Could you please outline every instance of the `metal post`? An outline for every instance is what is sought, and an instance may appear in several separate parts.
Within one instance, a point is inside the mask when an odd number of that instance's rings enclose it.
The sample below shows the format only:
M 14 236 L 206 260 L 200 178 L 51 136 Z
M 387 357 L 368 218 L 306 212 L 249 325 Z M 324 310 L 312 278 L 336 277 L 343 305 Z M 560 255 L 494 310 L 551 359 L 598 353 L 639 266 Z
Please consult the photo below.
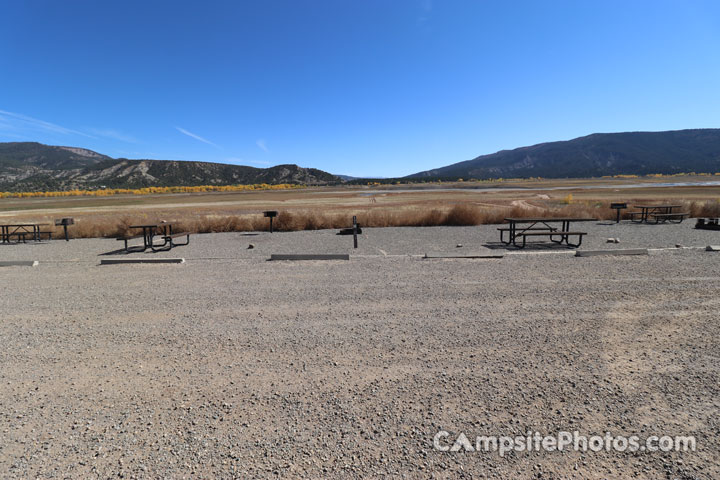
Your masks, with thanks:
M 273 233 L 273 218 L 278 215 L 278 211 L 264 211 L 264 216 L 270 220 L 270 233 Z
M 621 219 L 622 210 L 627 208 L 627 203 L 623 202 L 614 202 L 610 204 L 610 208 L 615 209 L 616 211 L 616 223 L 620 223 Z
M 57 226 L 63 226 L 65 240 L 69 242 L 68 227 L 70 225 L 74 225 L 74 219 L 72 218 L 63 218 L 61 219 L 56 219 L 54 223 L 56 227 Z M 39 234 L 39 225 L 38 227 L 38 236 Z
M 354 248 L 356 249 L 358 248 L 357 235 L 357 217 L 355 216 L 353 216 L 353 232 Z

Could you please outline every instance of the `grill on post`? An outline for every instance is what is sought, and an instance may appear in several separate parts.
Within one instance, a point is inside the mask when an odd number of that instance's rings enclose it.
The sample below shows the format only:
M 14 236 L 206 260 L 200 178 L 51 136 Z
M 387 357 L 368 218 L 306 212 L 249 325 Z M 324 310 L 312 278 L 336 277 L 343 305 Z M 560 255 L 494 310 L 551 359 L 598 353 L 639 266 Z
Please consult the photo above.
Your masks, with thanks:
M 627 203 L 623 203 L 617 202 L 619 203 L 611 203 L 610 206 L 611 209 L 615 209 L 617 213 L 616 218 L 616 223 L 619 223 L 620 221 L 621 214 L 621 210 L 626 209 L 627 209 Z
M 65 239 L 67 241 L 69 241 L 68 232 L 68 228 L 67 230 L 68 225 L 73 225 L 74 223 L 74 219 L 72 218 L 63 218 L 59 220 L 55 220 L 55 226 L 63 226 Z
M 273 218 L 277 216 L 279 212 L 275 211 L 264 211 L 264 216 L 270 219 L 270 233 L 273 233 Z

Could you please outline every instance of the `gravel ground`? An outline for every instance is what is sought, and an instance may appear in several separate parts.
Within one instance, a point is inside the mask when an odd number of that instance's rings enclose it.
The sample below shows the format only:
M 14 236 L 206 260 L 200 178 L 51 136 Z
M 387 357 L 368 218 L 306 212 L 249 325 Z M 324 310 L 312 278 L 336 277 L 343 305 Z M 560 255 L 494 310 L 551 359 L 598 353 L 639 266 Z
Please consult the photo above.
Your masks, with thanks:
M 347 253 L 358 256 L 393 256 L 422 255 L 433 252 L 460 253 L 473 253 L 489 249 L 504 252 L 567 251 L 576 250 L 545 243 L 521 249 L 507 247 L 499 242 L 498 225 L 485 225 L 476 227 L 444 227 L 366 228 L 359 237 L 359 248 L 354 250 L 352 236 L 338 236 L 335 230 L 327 230 L 269 234 L 265 232 L 192 235 L 190 245 L 177 248 L 167 252 L 148 252 L 129 254 L 119 250 L 124 243 L 111 239 L 76 240 L 4 245 L 0 245 L 0 260 L 36 260 L 50 262 L 82 262 L 99 263 L 100 258 L 145 257 L 183 257 L 187 259 L 250 259 L 265 260 L 273 253 Z M 590 222 L 578 223 L 572 227 L 588 233 L 579 250 L 642 248 L 673 248 L 677 245 L 688 247 L 702 247 L 720 244 L 720 231 L 694 230 L 691 220 L 679 224 L 655 225 L 640 225 L 627 223 L 613 224 Z M 619 238 L 621 243 L 607 243 L 607 238 Z M 251 243 L 255 248 L 247 249 Z
M 355 252 L 350 238 L 327 231 L 252 235 L 234 234 L 193 235 L 190 245 L 166 253 L 131 255 L 185 257 L 187 264 L 98 266 L 101 255 L 117 248 L 120 241 L 95 240 L 0 246 L 0 260 L 40 259 L 39 267 L 0 267 L 0 341 L 0 478 L 249 478 L 300 477 L 363 478 L 389 475 L 410 478 L 720 478 L 720 435 L 719 254 L 695 249 L 659 251 L 650 256 L 577 258 L 567 255 L 507 255 L 502 260 L 419 259 L 424 252 L 471 252 L 496 245 L 496 226 L 469 228 L 406 228 L 366 229 Z M 449 432 L 449 443 L 459 435 L 525 435 L 528 430 L 546 435 L 576 430 L 585 435 L 693 435 L 697 440 L 696 452 L 513 452 L 502 457 L 496 452 L 444 452 L 433 449 L 433 437 L 442 430 Z M 687 223 L 656 226 L 583 224 L 589 233 L 584 249 L 720 245 L 720 232 L 696 231 Z M 267 262 L 270 253 L 353 253 L 351 261 Z M 605 244 L 606 237 L 619 237 L 621 244 Z

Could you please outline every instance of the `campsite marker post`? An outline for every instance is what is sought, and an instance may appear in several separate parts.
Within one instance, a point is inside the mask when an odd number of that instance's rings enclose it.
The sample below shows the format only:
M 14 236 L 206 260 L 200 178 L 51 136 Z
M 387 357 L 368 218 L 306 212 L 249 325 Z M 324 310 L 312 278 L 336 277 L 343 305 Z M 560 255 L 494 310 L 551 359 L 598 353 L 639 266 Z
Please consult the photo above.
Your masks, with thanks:
M 354 248 L 356 249 L 358 248 L 357 235 L 358 230 L 357 223 L 357 217 L 353 215 L 353 232 Z

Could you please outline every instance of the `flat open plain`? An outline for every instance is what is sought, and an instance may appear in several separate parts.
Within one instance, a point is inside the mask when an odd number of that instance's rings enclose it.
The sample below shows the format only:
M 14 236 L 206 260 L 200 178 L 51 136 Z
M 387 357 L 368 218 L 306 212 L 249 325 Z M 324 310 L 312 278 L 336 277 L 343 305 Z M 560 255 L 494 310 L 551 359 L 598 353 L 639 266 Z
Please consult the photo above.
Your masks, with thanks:
M 694 247 L 720 244 L 720 232 L 697 231 L 689 220 L 680 225 L 581 224 L 589 234 L 581 249 L 653 248 L 648 256 L 575 257 L 564 248 L 498 249 L 496 226 L 364 229 L 359 250 L 352 250 L 352 238 L 325 231 L 247 235 L 240 233 L 193 235 L 189 246 L 158 254 L 112 254 L 122 243 L 108 238 L 0 246 L 0 260 L 39 260 L 38 267 L 0 267 L 0 476 L 4 478 L 266 478 L 270 477 L 353 478 L 392 476 L 411 478 L 720 478 L 720 254 Z M 461 431 L 473 440 L 476 435 L 524 435 L 530 431 L 547 435 L 576 430 L 585 435 L 693 435 L 698 443 L 696 452 L 513 452 L 501 458 L 497 452 L 444 452 L 433 449 L 433 437 L 442 430 L 449 432 L 449 444 Z M 350 261 L 267 262 L 271 253 L 351 253 Z M 182 265 L 98 265 L 102 258 L 185 257 Z M 501 259 L 422 259 L 424 253 L 483 252 L 508 253 Z M 605 244 L 607 237 L 620 237 L 621 244 Z
M 613 218 L 616 213 L 608 208 L 610 202 L 627 202 L 629 206 L 665 203 L 680 204 L 682 210 L 697 216 L 720 216 L 720 176 L 676 176 L 660 178 L 592 179 L 544 179 L 492 182 L 463 182 L 434 184 L 318 187 L 284 190 L 133 195 L 0 198 L 0 223 L 47 223 L 46 230 L 53 230 L 54 220 L 65 217 L 75 218 L 75 224 L 69 233 L 75 237 L 94 238 L 113 236 L 126 233 L 118 230 L 119 225 L 157 222 L 163 220 L 183 225 L 183 229 L 201 233 L 267 229 L 267 221 L 261 215 L 266 210 L 280 211 L 280 220 L 295 216 L 297 221 L 287 221 L 279 228 L 286 230 L 350 227 L 351 217 L 356 214 L 362 225 L 374 227 L 493 224 L 508 216 L 534 216 L 538 215 Z M 459 222 L 433 222 L 431 213 L 447 212 L 459 206 L 472 211 Z M 54 236 L 60 235 L 62 229 L 54 228 Z

